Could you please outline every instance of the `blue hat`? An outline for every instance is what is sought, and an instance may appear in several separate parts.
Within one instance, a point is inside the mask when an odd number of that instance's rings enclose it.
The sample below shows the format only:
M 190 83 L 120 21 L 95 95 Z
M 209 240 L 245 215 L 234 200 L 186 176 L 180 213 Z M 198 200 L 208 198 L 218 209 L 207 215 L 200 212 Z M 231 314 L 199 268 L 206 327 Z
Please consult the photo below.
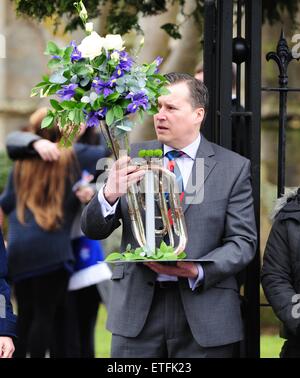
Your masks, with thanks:
M 77 271 L 84 269 L 93 265 L 95 265 L 104 260 L 104 253 L 100 242 L 96 240 L 91 240 L 84 236 L 80 237 L 72 240 L 72 244 L 75 257 L 75 263 L 74 270 Z

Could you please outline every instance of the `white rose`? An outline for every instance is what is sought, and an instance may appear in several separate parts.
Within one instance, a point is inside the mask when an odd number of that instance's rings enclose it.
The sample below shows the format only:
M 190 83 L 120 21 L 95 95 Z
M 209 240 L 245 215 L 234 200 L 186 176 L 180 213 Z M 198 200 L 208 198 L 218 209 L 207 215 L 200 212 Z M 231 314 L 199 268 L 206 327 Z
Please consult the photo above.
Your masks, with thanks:
M 78 47 L 78 49 L 81 53 L 83 58 L 88 58 L 93 59 L 98 56 L 101 55 L 102 49 L 104 45 L 104 38 L 100 37 L 97 33 L 93 31 L 90 35 L 84 38 L 81 43 Z
M 115 35 L 109 34 L 105 37 L 104 42 L 104 48 L 107 50 L 113 50 L 113 49 L 117 50 L 121 50 L 123 46 L 124 41 L 122 39 L 120 35 Z
M 85 26 L 86 31 L 91 33 L 93 30 L 93 22 L 88 22 L 90 23 L 86 23 Z

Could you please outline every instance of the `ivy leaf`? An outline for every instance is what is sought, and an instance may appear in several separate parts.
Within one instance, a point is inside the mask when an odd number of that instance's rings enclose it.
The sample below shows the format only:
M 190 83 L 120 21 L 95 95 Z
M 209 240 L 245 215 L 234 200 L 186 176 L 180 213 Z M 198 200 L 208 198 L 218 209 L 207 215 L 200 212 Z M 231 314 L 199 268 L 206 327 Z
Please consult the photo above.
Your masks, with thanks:
M 166 243 L 165 242 L 161 242 L 160 249 L 161 252 L 165 254 L 166 253 L 168 252 L 168 247 Z
M 53 84 L 49 86 L 47 91 L 47 95 L 49 95 L 56 94 L 56 93 L 60 88 L 61 90 L 61 86 L 58 84 Z
M 49 81 L 52 83 L 57 84 L 61 84 L 65 83 L 68 79 L 67 78 L 63 76 L 63 72 L 59 71 L 58 71 L 54 73 L 50 76 Z
M 123 110 L 121 106 L 119 105 L 117 105 L 113 107 L 113 112 L 116 119 L 122 119 L 123 117 Z
M 123 256 L 122 255 L 122 254 L 115 252 L 116 253 L 112 253 L 108 255 L 105 259 L 105 261 L 108 261 L 106 262 L 111 261 L 120 260 L 124 260 Z
M 109 109 L 107 113 L 106 112 L 106 116 L 105 119 L 108 126 L 109 126 L 113 123 L 114 119 L 114 114 L 113 109 Z
M 181 252 L 181 253 L 177 255 L 178 260 L 179 259 L 183 259 L 187 256 L 185 252 Z
M 63 62 L 66 63 L 70 62 L 71 58 L 72 50 L 73 52 L 73 48 L 74 47 L 71 46 L 67 47 L 64 51 L 63 58 Z
M 48 63 L 48 65 L 47 63 L 48 68 L 52 69 L 52 68 L 56 67 L 61 64 L 61 60 L 59 59 L 53 58 L 55 59 L 51 59 Z
M 74 112 L 75 112 L 74 121 L 75 124 L 78 125 L 84 121 L 84 115 L 81 109 L 75 109 Z
M 76 106 L 76 102 L 74 101 L 68 101 L 66 100 L 62 102 L 61 101 L 60 106 L 65 110 L 71 110 L 75 108 Z
M 68 114 L 68 119 L 72 122 L 74 122 L 75 118 L 75 110 L 71 110 Z
M 161 260 L 170 261 L 177 260 L 177 255 L 176 255 L 173 253 L 166 253 L 161 259 Z
M 53 99 L 51 99 L 50 102 L 51 106 L 56 110 L 59 111 L 63 109 L 60 105 L 59 102 Z
M 157 68 L 157 67 L 155 63 L 151 63 L 148 68 L 146 73 L 148 77 L 148 75 L 153 75 Z
M 107 101 L 113 101 L 117 100 L 120 96 L 120 93 L 116 92 L 114 93 L 113 93 L 108 96 L 107 96 L 106 100 L 107 98 Z
M 61 50 L 54 42 L 50 41 L 47 43 L 46 52 L 45 50 L 45 55 L 56 55 L 60 56 L 61 54 Z
M 42 128 L 47 128 L 52 126 L 54 121 L 54 116 L 51 114 L 50 114 L 46 116 L 43 120 L 41 124 L 41 128 L 44 129 Z

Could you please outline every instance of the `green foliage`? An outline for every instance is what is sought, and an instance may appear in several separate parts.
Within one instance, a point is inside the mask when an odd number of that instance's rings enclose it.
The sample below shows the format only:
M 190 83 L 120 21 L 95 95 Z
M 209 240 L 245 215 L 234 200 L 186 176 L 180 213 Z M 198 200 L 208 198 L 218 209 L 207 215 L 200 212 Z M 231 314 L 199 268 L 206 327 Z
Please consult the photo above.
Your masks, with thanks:
M 163 154 L 162 150 L 160 149 L 153 150 L 151 149 L 147 150 L 143 149 L 138 152 L 138 156 L 141 158 L 153 158 L 151 157 L 161 158 Z
M 260 341 L 260 357 L 263 358 L 279 358 L 279 356 L 284 340 L 277 335 L 262 335 Z
M 299 8 L 299 0 L 263 0 L 262 3 L 263 18 L 263 22 L 267 21 L 271 24 L 274 24 L 275 22 L 282 21 L 282 15 L 287 12 L 292 21 L 295 26 L 298 25 L 296 18 Z
M 145 261 L 149 260 L 166 261 L 175 261 L 184 259 L 187 255 L 183 252 L 178 255 L 174 254 L 174 248 L 171 246 L 167 246 L 165 242 L 161 242 L 160 247 L 156 249 L 155 253 L 150 256 L 147 256 L 147 250 L 143 248 L 139 247 L 133 250 L 129 244 L 126 249 L 123 253 L 118 252 L 114 252 L 108 255 L 105 260 L 106 262 L 121 261 Z
M 106 329 L 107 313 L 106 307 L 102 304 L 99 307 L 96 326 L 95 333 L 95 357 L 98 358 L 110 358 L 111 343 L 112 334 Z
M 140 30 L 140 26 L 138 22 L 138 14 L 144 16 L 157 15 L 166 12 L 170 5 L 177 2 L 179 4 L 183 18 L 183 22 L 191 16 L 199 23 L 203 20 L 204 0 L 195 0 L 196 5 L 194 11 L 190 14 L 185 14 L 183 10 L 186 0 L 154 0 L 150 1 L 146 0 L 117 0 L 111 2 L 110 11 L 107 18 L 109 32 L 119 34 L 124 34 L 133 29 Z M 65 30 L 67 32 L 83 26 L 83 24 L 74 5 L 74 0 L 11 0 L 15 5 L 18 14 L 28 16 L 39 21 L 44 20 L 48 17 L 54 17 L 56 28 L 64 15 L 68 21 Z M 262 0 L 263 16 L 263 22 L 267 21 L 271 24 L 281 20 L 282 14 L 286 11 L 291 18 L 294 24 L 296 24 L 296 17 L 298 10 L 298 0 L 275 0 Z M 97 18 L 101 13 L 101 8 L 108 0 L 84 0 L 84 4 L 90 18 Z M 167 23 L 161 26 L 172 38 L 181 38 L 180 32 L 178 24 Z
M 103 40 L 107 43 L 101 42 L 99 45 L 100 36 L 95 32 L 92 36 L 86 30 L 87 36 L 81 45 L 80 54 L 75 42 L 62 49 L 51 41 L 47 43 L 45 54 L 51 56 L 48 66 L 52 72 L 49 76 L 43 76 L 43 81 L 39 82 L 31 91 L 31 96 L 47 97 L 55 94 L 61 102 L 54 99 L 50 100 L 51 108 L 42 123 L 41 128 L 47 128 L 56 125 L 60 126 L 63 136 L 61 144 L 67 146 L 71 145 L 76 135 L 75 130 L 79 130 L 79 125 L 86 120 L 87 126 L 99 126 L 100 122 L 105 119 L 113 140 L 117 141 L 125 138 L 127 132 L 132 130 L 135 122 L 126 115 L 137 113 L 141 122 L 144 111 L 152 113 L 157 109 L 157 99 L 164 91 L 167 80 L 158 73 L 158 67 L 161 62 L 158 58 L 148 64 L 137 64 L 137 56 L 129 56 L 122 47 L 124 42 L 120 35 L 116 36 L 113 43 L 108 35 Z M 88 14 L 82 2 L 75 4 L 84 25 L 88 19 Z M 95 34 L 98 42 L 96 48 L 92 55 L 81 46 L 85 43 L 90 46 L 95 44 Z
M 0 151 L 0 193 L 2 192 L 7 182 L 9 173 L 11 169 L 12 165 L 12 163 L 10 159 L 8 157 L 5 151 Z
M 202 18 L 198 16 L 203 15 L 203 6 L 204 0 L 197 0 L 195 9 L 192 14 L 186 15 L 183 10 L 185 0 L 154 0 L 150 1 L 146 0 L 118 0 L 110 2 L 110 11 L 107 17 L 108 31 L 115 34 L 124 34 L 133 29 L 140 31 L 141 29 L 139 23 L 138 15 L 146 16 L 157 15 L 166 12 L 169 7 L 176 2 L 179 3 L 180 8 L 185 21 L 188 17 L 193 17 L 198 21 Z M 74 6 L 74 0 L 12 0 L 15 4 L 18 15 L 25 15 L 40 21 L 44 20 L 48 17 L 54 17 L 56 29 L 64 15 L 68 21 L 64 32 L 70 31 L 83 26 L 83 22 L 78 15 L 78 10 Z M 101 8 L 108 0 L 84 0 L 84 4 L 90 19 L 98 17 L 101 13 Z M 180 38 L 179 25 L 173 24 L 165 24 L 162 28 L 174 38 Z

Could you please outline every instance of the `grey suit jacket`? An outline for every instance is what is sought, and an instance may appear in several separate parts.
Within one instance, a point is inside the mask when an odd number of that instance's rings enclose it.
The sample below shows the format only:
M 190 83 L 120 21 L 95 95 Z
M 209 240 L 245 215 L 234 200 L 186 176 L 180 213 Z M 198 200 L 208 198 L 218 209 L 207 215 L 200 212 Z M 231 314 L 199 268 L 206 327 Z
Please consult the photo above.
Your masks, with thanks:
M 188 235 L 188 243 L 185 251 L 189 258 L 196 259 L 202 264 L 205 276 L 203 286 L 193 291 L 189 288 L 187 279 L 179 278 L 180 293 L 187 320 L 196 341 L 205 348 L 237 342 L 243 338 L 243 331 L 240 310 L 240 303 L 235 274 L 242 270 L 254 257 L 256 249 L 256 231 L 250 175 L 250 161 L 235 153 L 209 142 L 203 136 L 196 157 L 204 159 L 204 199 L 200 204 L 187 203 L 187 199 L 182 200 Z M 108 311 L 108 329 L 113 333 L 129 337 L 136 337 L 144 326 L 152 301 L 157 274 L 141 263 L 118 263 L 115 267 L 112 278 L 113 282 L 112 293 Z M 82 230 L 89 237 L 95 239 L 103 239 L 110 235 L 121 223 L 123 228 L 121 250 L 125 250 L 128 243 L 137 248 L 131 229 L 126 198 L 122 197 L 118 204 L 116 214 L 104 218 L 97 197 L 93 198 L 82 213 Z M 138 149 L 145 148 L 157 149 L 162 147 L 158 140 L 132 145 L 131 156 L 137 156 Z M 196 171 L 196 164 L 194 163 L 188 186 L 192 184 Z M 197 183 L 195 197 L 203 187 Z

